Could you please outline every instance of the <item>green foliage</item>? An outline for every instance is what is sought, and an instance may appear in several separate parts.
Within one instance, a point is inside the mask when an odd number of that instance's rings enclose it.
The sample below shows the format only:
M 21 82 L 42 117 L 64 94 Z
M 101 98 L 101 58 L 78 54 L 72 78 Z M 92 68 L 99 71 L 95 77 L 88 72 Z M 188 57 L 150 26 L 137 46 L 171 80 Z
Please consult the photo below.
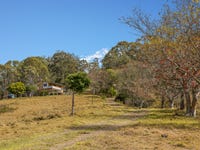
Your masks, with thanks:
M 115 99 L 116 101 L 120 101 L 124 103 L 125 105 L 125 101 L 128 97 L 129 96 L 123 93 L 119 93 L 116 97 Z
M 30 96 L 35 92 L 37 91 L 37 86 L 35 85 L 26 85 L 26 92 L 28 96 Z
M 8 91 L 12 93 L 17 95 L 19 97 L 22 93 L 23 95 L 26 90 L 26 88 L 24 84 L 25 83 L 19 82 L 15 82 L 17 83 L 11 83 L 9 87 L 8 86 Z
M 114 87 L 110 87 L 107 94 L 109 97 L 113 97 L 117 95 L 117 91 Z
M 88 71 L 89 64 L 86 60 L 82 59 L 84 60 L 79 60 L 79 65 L 78 70 L 82 72 Z
M 97 70 L 90 72 L 89 77 L 90 75 L 91 83 L 91 87 L 95 92 L 95 94 L 99 94 L 110 97 L 114 96 L 116 94 L 116 90 L 115 85 L 117 81 L 116 71 L 112 69 L 106 69 L 108 70 L 100 69 L 98 70 Z
M 107 69 L 112 69 L 121 67 L 126 64 L 130 61 L 130 57 L 127 54 L 130 49 L 130 44 L 127 42 L 124 41 L 120 42 L 109 51 L 106 55 L 102 61 L 103 67 Z
M 91 72 L 89 73 L 97 71 L 101 68 L 99 66 L 99 62 L 98 58 L 95 58 L 93 61 L 88 64 L 88 72 Z
M 49 73 L 47 64 L 46 64 L 42 58 L 38 57 L 30 57 L 26 58 L 21 64 L 20 67 L 21 77 L 23 82 L 28 84 L 33 85 L 43 81 L 47 81 L 49 77 Z
M 26 92 L 30 92 L 38 90 L 36 89 L 38 88 L 34 85 L 27 85 L 26 88 Z
M 90 82 L 89 78 L 88 78 L 86 73 L 82 72 L 77 73 L 68 75 L 66 79 L 66 83 L 69 88 L 75 92 L 76 92 L 80 93 L 84 91 L 84 89 L 88 88 L 90 83 Z
M 83 68 L 81 68 L 79 59 L 75 56 L 73 54 L 67 53 L 63 51 L 57 51 L 49 60 L 49 64 L 48 66 L 50 71 L 52 83 L 53 82 L 64 84 L 66 77 L 70 74 L 76 73 L 78 70 L 79 69 L 84 69 L 84 65 Z
M 37 94 L 40 96 L 47 96 L 49 94 L 48 91 L 44 90 L 46 91 L 41 90 L 40 91 L 39 90 Z
M 139 95 L 134 95 L 134 93 L 120 93 L 116 96 L 115 101 L 120 101 L 124 103 L 122 104 L 125 104 L 130 105 L 135 107 L 144 108 L 151 107 L 155 102 L 155 100 L 151 98 L 146 97 L 142 97 Z
M 19 79 L 20 75 L 18 70 L 19 62 L 17 61 L 9 61 L 3 65 L 0 65 L 0 92 L 1 90 L 0 94 L 1 92 L 0 97 L 3 98 L 4 96 L 4 94 L 9 85 L 10 84 L 14 82 L 17 82 Z

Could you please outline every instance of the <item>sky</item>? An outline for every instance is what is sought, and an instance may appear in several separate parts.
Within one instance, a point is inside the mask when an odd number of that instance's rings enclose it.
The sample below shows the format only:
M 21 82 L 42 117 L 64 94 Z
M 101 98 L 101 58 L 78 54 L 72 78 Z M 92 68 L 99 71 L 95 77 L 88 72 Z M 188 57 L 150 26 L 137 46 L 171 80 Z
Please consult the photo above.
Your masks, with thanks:
M 119 20 L 119 18 L 123 16 L 127 17 L 131 15 L 133 8 L 140 8 L 145 12 L 152 15 L 153 17 L 157 17 L 157 15 L 165 1 L 163 0 L 0 0 L 0 64 L 4 64 L 9 60 L 17 60 L 21 61 L 26 58 L 32 56 L 38 56 L 51 57 L 56 51 L 61 50 L 74 54 L 80 58 L 86 58 L 90 60 L 96 57 L 101 57 L 120 41 L 126 41 L 130 42 L 135 41 L 138 37 L 135 35 L 133 30 Z

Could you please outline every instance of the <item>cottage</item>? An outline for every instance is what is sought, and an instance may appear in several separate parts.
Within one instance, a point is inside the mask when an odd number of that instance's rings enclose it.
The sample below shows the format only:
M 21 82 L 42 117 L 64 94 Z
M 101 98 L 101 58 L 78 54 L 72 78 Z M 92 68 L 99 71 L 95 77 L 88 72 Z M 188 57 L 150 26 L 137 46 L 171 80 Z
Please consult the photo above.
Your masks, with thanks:
M 52 95 L 59 94 L 63 94 L 63 86 L 59 84 L 55 83 L 49 83 L 45 82 L 45 84 L 44 82 L 41 90 L 43 91 L 47 91 L 49 95 L 50 94 L 54 94 Z

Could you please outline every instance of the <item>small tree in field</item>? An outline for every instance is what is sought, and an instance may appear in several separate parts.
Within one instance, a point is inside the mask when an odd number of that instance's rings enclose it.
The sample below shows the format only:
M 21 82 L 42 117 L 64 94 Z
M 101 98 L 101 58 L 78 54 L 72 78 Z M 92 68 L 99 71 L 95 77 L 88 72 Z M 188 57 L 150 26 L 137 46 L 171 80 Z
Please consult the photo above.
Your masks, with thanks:
M 66 79 L 66 83 L 68 87 L 68 88 L 72 90 L 72 110 L 71 114 L 73 117 L 74 113 L 74 94 L 76 93 L 80 93 L 84 91 L 85 89 L 89 87 L 90 82 L 89 78 L 88 78 L 86 73 L 82 72 L 77 73 L 68 75 Z
M 11 83 L 9 87 L 8 86 L 8 91 L 16 95 L 18 96 L 16 97 L 18 97 L 25 92 L 26 88 L 24 84 L 25 83 L 19 82 L 15 82 L 17 83 Z

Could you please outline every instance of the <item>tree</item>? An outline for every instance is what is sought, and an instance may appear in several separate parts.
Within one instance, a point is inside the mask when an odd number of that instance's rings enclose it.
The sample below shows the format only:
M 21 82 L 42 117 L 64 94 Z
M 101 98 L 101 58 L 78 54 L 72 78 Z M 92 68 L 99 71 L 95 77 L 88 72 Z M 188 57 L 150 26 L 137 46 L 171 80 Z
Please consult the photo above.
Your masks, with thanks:
M 150 105 L 145 102 L 152 100 L 152 99 L 149 93 L 150 93 L 151 82 L 150 82 L 152 78 L 151 71 L 148 67 L 149 66 L 140 61 L 144 60 L 143 59 L 142 49 L 141 48 L 143 44 L 138 42 L 129 42 L 123 41 L 121 42 L 120 42 L 109 51 L 105 56 L 102 61 L 103 69 L 97 72 L 95 76 L 90 73 L 90 77 L 92 78 L 92 85 L 94 85 L 100 89 L 99 92 L 102 93 L 107 96 L 112 96 L 113 94 L 112 93 L 113 89 L 117 91 L 117 99 L 121 99 L 120 96 L 124 99 L 126 98 L 127 102 L 132 103 L 136 106 L 142 106 L 144 103 L 145 107 Z M 125 102 L 125 100 L 122 100 L 123 101 Z
M 89 73 L 89 77 L 91 80 L 91 89 L 92 89 L 94 94 L 101 94 L 101 95 L 110 97 L 115 96 L 116 92 L 115 85 L 117 79 L 115 70 L 111 69 L 96 69 L 98 70 L 93 70 Z
M 2 98 L 7 95 L 7 89 L 10 83 L 15 82 L 19 81 L 20 75 L 19 70 L 18 72 L 19 62 L 14 60 L 15 61 L 9 61 L 3 65 L 0 65 L 0 88 L 1 98 Z
M 26 85 L 26 95 L 30 97 L 34 95 L 34 91 L 35 93 L 37 91 L 37 87 L 34 85 Z
M 98 58 L 95 58 L 92 60 L 93 61 L 88 64 L 88 72 L 90 73 L 100 70 L 99 58 L 98 60 Z
M 8 91 L 16 95 L 17 95 L 17 97 L 21 96 L 23 93 L 24 95 L 24 93 L 26 89 L 25 85 L 23 84 L 25 83 L 19 82 L 14 82 L 16 83 L 11 83 L 9 87 L 8 86 Z
M 52 81 L 57 83 L 64 84 L 66 77 L 70 74 L 76 73 L 80 67 L 79 64 L 79 59 L 75 56 L 73 54 L 67 53 L 63 51 L 57 51 L 49 60 L 49 65 L 48 65 L 50 72 Z
M 88 72 L 89 66 L 89 64 L 86 60 L 82 59 L 83 60 L 79 60 L 79 64 L 78 71 L 83 72 Z
M 72 90 L 72 110 L 71 114 L 73 117 L 74 113 L 74 105 L 75 107 L 74 100 L 74 95 L 76 92 L 79 93 L 83 92 L 85 89 L 89 87 L 90 82 L 89 78 L 88 78 L 86 73 L 82 72 L 78 72 L 80 73 L 71 74 L 67 76 L 66 81 L 67 87 Z
M 138 107 L 146 107 L 150 106 L 153 101 L 153 99 L 150 93 L 152 93 L 152 86 L 151 81 L 152 77 L 151 73 L 148 68 L 143 65 L 142 66 L 142 62 L 137 61 L 134 61 L 130 62 L 122 68 L 117 70 L 117 83 L 116 85 L 118 93 L 116 99 L 124 102 L 122 103 L 125 103 L 125 101 L 129 104 L 131 104 Z
M 127 43 L 129 42 L 123 41 L 121 42 L 120 42 L 109 51 L 105 56 L 102 61 L 103 67 L 103 68 L 108 69 L 115 69 L 121 67 L 126 64 L 130 61 L 130 57 L 128 56 L 128 52 L 131 48 L 131 44 Z
M 29 57 L 27 58 L 21 62 L 20 67 L 21 77 L 21 81 L 22 81 L 28 85 L 36 85 L 41 82 L 48 81 L 49 77 L 49 73 L 47 64 L 44 61 L 41 57 Z

